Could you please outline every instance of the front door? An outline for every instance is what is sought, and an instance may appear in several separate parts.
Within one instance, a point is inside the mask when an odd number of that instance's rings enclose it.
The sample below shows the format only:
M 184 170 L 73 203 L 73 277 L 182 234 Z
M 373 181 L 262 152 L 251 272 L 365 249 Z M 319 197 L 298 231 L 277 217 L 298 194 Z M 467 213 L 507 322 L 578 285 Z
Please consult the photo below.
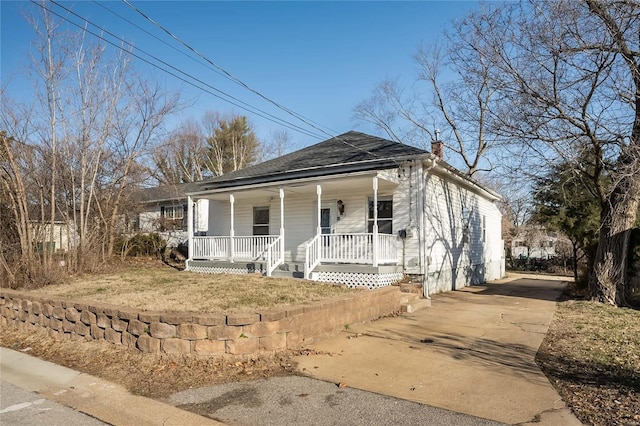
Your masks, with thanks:
M 334 232 L 334 227 L 337 220 L 336 212 L 337 212 L 336 202 L 327 201 L 329 202 L 323 202 L 321 207 L 320 214 L 320 224 L 321 234 L 325 235 L 330 234 Z
M 322 207 L 320 217 L 321 221 L 320 226 L 322 235 L 323 234 L 331 234 L 332 232 L 331 207 Z

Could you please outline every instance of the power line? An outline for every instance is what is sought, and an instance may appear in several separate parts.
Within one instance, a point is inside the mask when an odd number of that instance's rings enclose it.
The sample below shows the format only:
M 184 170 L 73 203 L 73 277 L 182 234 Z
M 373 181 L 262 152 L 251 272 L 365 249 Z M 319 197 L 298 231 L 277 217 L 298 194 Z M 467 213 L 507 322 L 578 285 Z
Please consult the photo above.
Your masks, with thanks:
M 132 44 L 65 7 L 53 0 L 50 1 L 57 6 L 110 36 L 133 49 L 141 52 L 156 61 L 176 71 L 172 72 L 147 59 L 137 54 L 132 50 L 128 50 L 123 47 L 92 31 L 74 22 L 68 18 L 38 3 L 34 0 L 30 1 L 43 9 L 55 15 L 78 28 L 142 61 L 180 80 L 217 98 L 270 121 L 311 137 L 322 139 L 322 137 L 307 130 L 299 126 L 251 105 L 189 74 L 159 58 Z M 212 89 L 209 90 L 194 83 L 193 81 Z M 175 72 L 183 74 L 186 78 L 179 76 Z M 220 92 L 221 96 L 211 91 Z M 232 100 L 227 99 L 222 96 L 226 96 Z M 190 81 L 187 78 L 194 80 Z
M 110 36 L 133 49 L 137 50 L 160 63 L 193 80 L 246 106 L 241 105 L 228 99 L 222 97 L 178 75 L 123 47 L 88 29 L 74 22 L 68 18 L 38 3 L 34 0 L 29 0 L 34 4 L 86 32 L 116 48 L 182 81 L 215 97 L 256 115 L 305 135 L 319 139 L 324 138 L 292 123 L 251 105 L 232 96 L 189 74 L 159 58 L 141 49 L 67 8 L 52 0 L 50 1 L 57 6 Z M 336 140 L 359 151 L 364 152 L 374 157 L 383 158 L 382 156 L 357 146 L 316 126 L 300 115 L 285 107 L 281 106 L 242 82 L 238 79 L 239 84 L 263 98 L 307 125 Z M 180 41 L 184 45 L 233 79 L 236 79 L 230 73 L 218 66 L 185 43 Z M 162 27 L 163 31 L 175 38 L 170 32 Z M 136 28 L 140 27 L 132 23 Z M 129 23 L 131 22 L 125 19 Z
M 225 76 L 222 72 L 218 70 L 214 67 L 209 66 L 206 62 L 197 59 L 185 52 L 167 42 L 163 40 L 159 37 L 147 30 L 138 25 L 134 22 L 130 20 L 96 0 L 92 0 L 94 3 L 125 22 L 141 31 L 163 44 L 180 54 L 189 59 L 217 73 L 222 76 Z
M 158 28 L 163 31 L 179 43 L 223 73 L 226 77 L 270 103 L 308 125 L 320 131 L 329 136 L 334 136 L 319 127 L 323 127 L 333 133 L 337 133 L 335 131 L 299 114 L 266 96 L 257 90 L 251 87 L 240 79 L 201 53 L 189 44 L 177 36 L 165 27 L 150 17 L 142 11 L 133 5 L 127 0 L 121 0 L 135 11 Z
M 195 54 L 223 73 L 228 78 L 248 90 L 309 126 L 332 138 L 334 138 L 347 145 L 355 149 L 381 159 L 383 157 L 355 145 L 335 135 L 336 131 L 331 129 L 301 115 L 275 101 L 253 88 L 207 57 L 202 54 L 186 42 L 174 34 L 169 30 L 136 7 L 127 0 L 122 1 L 148 21 L 161 30 Z M 322 127 L 326 128 L 329 132 L 325 131 Z

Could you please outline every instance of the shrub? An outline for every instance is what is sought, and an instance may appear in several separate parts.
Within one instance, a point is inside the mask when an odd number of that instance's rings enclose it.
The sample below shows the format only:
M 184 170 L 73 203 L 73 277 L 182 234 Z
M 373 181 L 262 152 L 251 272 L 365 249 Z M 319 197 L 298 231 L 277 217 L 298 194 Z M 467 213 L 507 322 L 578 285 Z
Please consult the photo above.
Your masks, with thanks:
M 149 234 L 137 234 L 128 239 L 124 244 L 122 248 L 122 253 L 127 256 L 132 256 L 136 257 L 141 256 L 153 256 L 160 257 L 166 245 L 166 241 L 157 233 L 151 233 Z

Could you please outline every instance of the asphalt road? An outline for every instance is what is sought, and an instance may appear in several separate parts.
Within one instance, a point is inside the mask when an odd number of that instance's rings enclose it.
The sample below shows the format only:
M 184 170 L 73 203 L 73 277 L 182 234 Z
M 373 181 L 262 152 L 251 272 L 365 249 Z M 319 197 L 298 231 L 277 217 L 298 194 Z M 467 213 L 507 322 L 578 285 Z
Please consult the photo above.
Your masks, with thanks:
M 43 398 L 36 394 L 0 380 L 0 425 L 24 425 L 35 426 L 39 425 L 54 426 L 97 426 L 106 424 L 96 419 L 67 407 Z
M 316 426 L 331 425 L 422 425 L 491 426 L 503 424 L 489 420 L 462 414 L 409 401 L 347 387 L 341 388 L 335 384 L 305 377 L 291 376 L 257 380 L 252 382 L 227 384 L 189 390 L 174 394 L 167 401 L 179 407 L 222 422 L 235 425 L 312 425 Z

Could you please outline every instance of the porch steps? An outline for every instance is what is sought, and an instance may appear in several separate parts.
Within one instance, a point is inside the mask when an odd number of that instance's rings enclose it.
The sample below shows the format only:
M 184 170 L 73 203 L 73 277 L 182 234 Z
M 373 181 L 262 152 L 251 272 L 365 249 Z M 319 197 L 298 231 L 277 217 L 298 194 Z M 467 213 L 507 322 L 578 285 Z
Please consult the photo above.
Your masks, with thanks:
M 403 293 L 401 300 L 401 313 L 412 313 L 417 311 L 431 306 L 431 299 L 425 299 L 420 297 L 422 296 L 415 293 Z
M 423 292 L 423 288 L 422 284 L 410 283 L 402 283 L 401 282 L 400 287 L 401 292 L 406 293 L 410 293 L 417 294 L 422 297 Z
M 419 298 L 409 303 L 403 304 L 401 306 L 401 312 L 406 313 L 411 313 L 415 312 L 424 308 L 431 307 L 431 299 L 423 299 Z
M 279 265 L 277 269 L 272 272 L 272 277 L 289 278 L 304 278 L 304 265 L 301 263 L 292 263 L 286 263 Z

